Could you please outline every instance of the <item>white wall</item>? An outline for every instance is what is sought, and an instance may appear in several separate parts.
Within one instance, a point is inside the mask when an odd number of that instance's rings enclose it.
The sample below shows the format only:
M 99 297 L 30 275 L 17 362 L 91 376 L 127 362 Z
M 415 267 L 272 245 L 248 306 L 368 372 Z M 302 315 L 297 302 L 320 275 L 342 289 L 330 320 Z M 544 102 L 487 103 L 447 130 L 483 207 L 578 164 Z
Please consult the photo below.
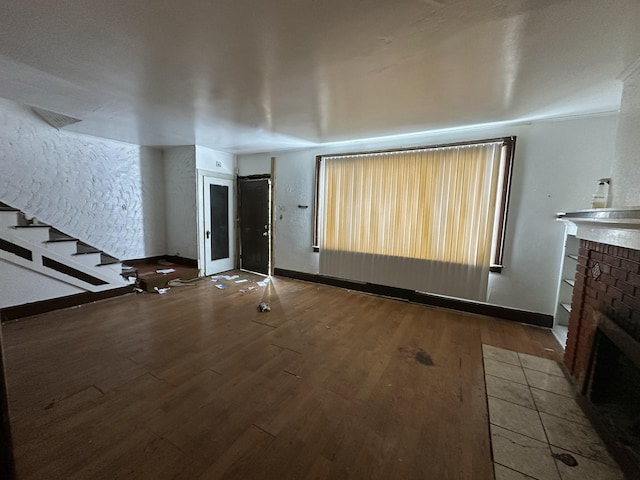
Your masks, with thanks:
M 82 293 L 84 290 L 52 278 L 40 274 L 9 262 L 0 259 L 0 273 L 2 276 L 2 287 L 0 290 L 0 308 L 30 303 L 42 300 Z
M 136 258 L 163 254 L 165 249 L 164 234 L 164 195 L 162 158 L 159 150 L 54 129 L 34 114 L 29 108 L 0 98 L 0 200 L 5 202 L 75 237 L 119 258 Z
M 628 206 L 640 206 L 640 63 L 624 82 L 621 109 L 617 136 L 615 162 L 613 170 L 611 191 L 612 197 L 611 206 L 619 207 Z
M 185 146 L 166 149 L 163 153 L 164 160 L 165 186 L 166 197 L 165 201 L 166 211 L 166 250 L 167 254 L 180 256 L 185 258 L 198 259 L 197 238 L 197 210 L 196 155 L 195 146 Z
M 205 177 L 211 176 L 229 179 L 234 179 L 237 168 L 236 156 L 232 154 L 215 150 L 209 148 L 196 145 L 197 187 L 198 206 L 197 215 L 198 220 L 197 229 L 197 244 L 199 255 L 199 267 L 202 275 L 205 275 L 207 271 L 205 231 L 204 224 L 205 208 L 204 204 L 205 190 Z M 235 212 L 235 181 L 231 192 L 232 208 Z M 237 238 L 237 229 L 233 229 L 233 238 Z M 231 255 L 235 258 L 235 254 Z
M 271 174 L 271 157 L 263 153 L 258 154 L 250 154 L 241 156 L 238 160 L 238 175 L 241 176 Z M 242 161 L 239 160 L 242 158 Z
M 210 172 L 232 175 L 235 173 L 236 165 L 236 160 L 235 155 L 228 153 L 215 150 L 197 145 L 195 146 L 196 158 L 196 165 L 197 169 L 206 170 Z
M 489 281 L 488 303 L 544 313 L 553 314 L 563 235 L 563 227 L 554 218 L 558 211 L 588 208 L 598 178 L 610 176 L 617 119 L 614 115 L 523 125 L 433 135 L 417 136 L 403 142 L 388 140 L 350 146 L 318 148 L 282 153 L 269 153 L 238 156 L 239 173 L 269 173 L 271 156 L 276 156 L 276 182 L 275 267 L 310 273 L 318 273 L 318 254 L 312 251 L 313 209 L 302 210 L 297 208 L 298 204 L 313 205 L 315 178 L 315 156 L 323 154 L 432 144 L 516 135 L 517 141 L 505 252 L 505 268 L 501 274 L 491 274 Z
M 553 219 L 556 212 L 563 211 L 590 208 L 591 197 L 597 186 L 597 179 L 610 176 L 613 154 L 616 126 L 616 116 L 609 116 L 562 121 L 538 123 L 522 129 L 518 139 L 507 230 L 507 244 L 505 250 L 505 268 L 502 273 L 490 275 L 488 298 L 489 303 L 551 314 L 555 312 L 555 297 L 560 266 L 563 235 L 563 226 Z
M 165 254 L 164 175 L 162 156 L 159 150 L 54 129 L 39 118 L 29 108 L 0 98 L 0 200 L 9 204 L 72 236 L 121 259 L 136 258 Z M 4 279 L 0 295 L 0 308 L 79 293 L 81 290 L 67 284 L 4 261 L 0 265 L 0 276 Z
M 166 234 L 167 254 L 180 256 L 185 258 L 198 259 L 200 249 L 198 240 L 200 227 L 199 205 L 201 195 L 198 184 L 198 171 L 205 171 L 213 174 L 228 175 L 233 175 L 236 168 L 236 160 L 233 154 L 218 151 L 196 145 L 167 148 L 163 151 L 165 175 L 166 207 Z

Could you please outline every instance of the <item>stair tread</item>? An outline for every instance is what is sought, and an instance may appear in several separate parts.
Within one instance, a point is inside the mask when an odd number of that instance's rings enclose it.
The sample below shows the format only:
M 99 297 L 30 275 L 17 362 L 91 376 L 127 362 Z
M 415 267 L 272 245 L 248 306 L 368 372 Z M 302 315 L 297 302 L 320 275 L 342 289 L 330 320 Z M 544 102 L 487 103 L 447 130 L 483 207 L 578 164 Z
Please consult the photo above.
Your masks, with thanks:
M 3 202 L 0 202 L 0 211 L 10 211 L 19 212 L 20 210 L 9 205 Z
M 77 239 L 71 238 L 58 238 L 56 239 L 50 239 L 44 242 L 45 243 L 50 243 L 69 242 L 77 242 Z
M 18 218 L 18 222 L 22 224 L 9 226 L 10 228 L 19 229 L 23 229 L 46 228 L 50 230 L 48 240 L 43 240 L 43 243 L 50 244 L 68 242 L 76 242 L 78 251 L 70 255 L 77 256 L 95 254 L 100 254 L 100 263 L 95 264 L 95 267 L 108 266 L 121 264 L 120 260 L 107 254 L 100 250 L 77 239 L 72 237 L 50 225 L 42 223 L 32 224 L 23 224 L 32 221 L 24 216 L 19 209 L 10 206 L 0 202 L 0 212 L 15 212 L 19 213 L 21 218 Z M 70 271 L 75 271 L 73 267 L 66 267 Z
M 98 267 L 102 266 L 113 265 L 121 263 L 120 261 L 116 259 L 116 260 L 104 262 L 101 263 L 96 265 Z

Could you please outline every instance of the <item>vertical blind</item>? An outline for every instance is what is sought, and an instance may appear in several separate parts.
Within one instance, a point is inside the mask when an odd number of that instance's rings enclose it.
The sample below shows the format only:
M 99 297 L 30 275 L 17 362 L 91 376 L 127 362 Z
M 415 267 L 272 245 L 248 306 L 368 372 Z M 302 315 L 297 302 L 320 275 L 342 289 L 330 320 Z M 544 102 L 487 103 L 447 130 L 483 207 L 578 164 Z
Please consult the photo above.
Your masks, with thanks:
M 370 281 L 466 298 L 485 300 L 495 216 L 497 187 L 500 171 L 502 142 L 483 144 L 324 158 L 322 217 L 320 236 L 320 259 L 321 273 L 355 280 Z M 402 279 L 393 279 L 396 270 Z M 441 277 L 437 280 L 429 277 L 435 274 Z

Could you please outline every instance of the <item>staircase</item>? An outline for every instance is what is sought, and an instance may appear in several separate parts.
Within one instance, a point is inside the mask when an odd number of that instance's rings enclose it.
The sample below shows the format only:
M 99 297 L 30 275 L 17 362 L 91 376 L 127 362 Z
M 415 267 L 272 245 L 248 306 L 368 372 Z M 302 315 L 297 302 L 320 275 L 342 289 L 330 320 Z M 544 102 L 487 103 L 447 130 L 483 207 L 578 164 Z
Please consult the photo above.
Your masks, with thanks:
M 119 260 L 87 244 L 35 219 L 29 219 L 19 210 L 0 202 L 0 259 L 13 263 L 88 291 L 99 292 L 125 286 L 129 283 L 122 275 L 122 265 Z

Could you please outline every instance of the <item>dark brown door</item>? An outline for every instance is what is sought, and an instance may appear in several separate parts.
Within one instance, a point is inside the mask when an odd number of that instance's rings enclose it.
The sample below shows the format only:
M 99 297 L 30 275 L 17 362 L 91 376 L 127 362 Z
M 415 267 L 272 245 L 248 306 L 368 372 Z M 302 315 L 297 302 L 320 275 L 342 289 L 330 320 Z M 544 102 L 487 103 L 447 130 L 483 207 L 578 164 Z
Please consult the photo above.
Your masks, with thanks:
M 269 269 L 271 232 L 270 217 L 270 192 L 271 180 L 267 178 L 239 178 L 239 216 L 240 220 L 241 268 L 250 271 L 270 275 Z

